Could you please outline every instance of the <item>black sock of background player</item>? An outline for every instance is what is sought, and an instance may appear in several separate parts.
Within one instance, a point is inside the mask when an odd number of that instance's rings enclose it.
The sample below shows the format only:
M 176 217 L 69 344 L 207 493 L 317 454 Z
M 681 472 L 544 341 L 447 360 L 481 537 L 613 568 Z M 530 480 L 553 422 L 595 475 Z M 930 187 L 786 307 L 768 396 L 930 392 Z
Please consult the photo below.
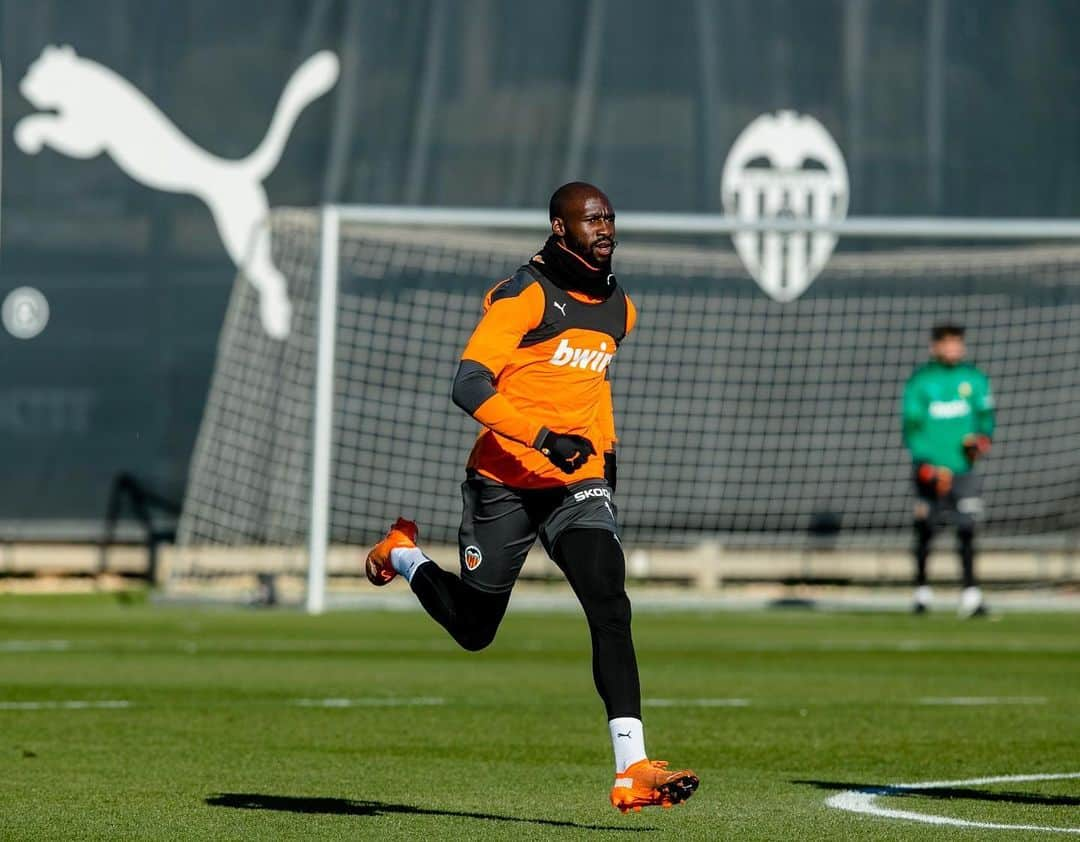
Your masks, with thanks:
M 409 584 L 428 614 L 444 627 L 459 645 L 470 651 L 477 651 L 484 648 L 492 642 L 503 617 L 510 597 L 510 590 L 500 594 L 484 592 L 463 583 L 460 578 L 440 568 L 434 563 L 424 563 L 417 568 Z
M 625 562 L 621 547 L 612 532 L 602 529 L 574 529 L 561 534 L 554 549 L 554 559 L 565 575 L 584 609 L 592 639 L 594 682 L 607 710 L 608 720 L 624 716 L 641 720 L 640 683 L 631 632 L 631 606 L 625 591 Z
M 927 584 L 926 570 L 931 541 L 934 533 L 933 528 L 927 520 L 915 520 L 914 554 L 916 565 L 916 577 L 915 584 L 920 587 Z
M 976 586 L 974 571 L 974 559 L 975 551 L 973 530 L 962 529 L 958 531 L 957 536 L 959 553 L 961 562 L 963 583 L 963 587 L 967 588 Z

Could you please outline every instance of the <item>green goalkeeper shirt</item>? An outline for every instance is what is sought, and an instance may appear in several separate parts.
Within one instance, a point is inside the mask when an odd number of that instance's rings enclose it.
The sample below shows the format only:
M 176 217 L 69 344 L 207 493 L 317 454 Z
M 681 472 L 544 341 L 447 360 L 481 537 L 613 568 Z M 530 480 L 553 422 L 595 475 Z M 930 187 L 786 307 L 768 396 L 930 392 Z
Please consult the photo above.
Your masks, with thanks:
M 995 423 L 993 398 L 988 377 L 968 362 L 949 366 L 934 360 L 918 368 L 905 385 L 903 397 L 903 429 L 904 441 L 916 463 L 924 462 L 951 469 L 954 473 L 962 473 L 971 469 L 963 448 L 964 437 L 972 433 L 992 436 Z

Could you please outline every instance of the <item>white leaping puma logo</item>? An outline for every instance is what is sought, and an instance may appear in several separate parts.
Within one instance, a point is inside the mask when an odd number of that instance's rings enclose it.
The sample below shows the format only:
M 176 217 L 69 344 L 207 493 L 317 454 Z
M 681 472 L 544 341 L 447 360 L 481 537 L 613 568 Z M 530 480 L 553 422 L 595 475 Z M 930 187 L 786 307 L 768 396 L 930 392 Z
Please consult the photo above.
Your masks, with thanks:
M 269 202 L 262 182 L 275 168 L 298 116 L 310 102 L 327 92 L 338 80 L 339 64 L 335 53 L 324 51 L 311 56 L 290 78 L 279 101 L 266 136 L 254 152 L 241 160 L 226 160 L 207 153 L 184 135 L 154 104 L 124 78 L 103 65 L 77 55 L 71 46 L 47 46 L 20 83 L 20 91 L 36 108 L 53 110 L 24 117 L 15 127 L 15 142 L 24 153 L 37 154 L 45 145 L 74 158 L 89 159 L 105 151 L 130 178 L 157 190 L 195 195 L 208 205 L 228 254 L 259 292 L 261 322 L 268 334 L 280 340 L 289 334 L 291 310 L 286 280 L 272 261 L 270 232 L 268 226 Z

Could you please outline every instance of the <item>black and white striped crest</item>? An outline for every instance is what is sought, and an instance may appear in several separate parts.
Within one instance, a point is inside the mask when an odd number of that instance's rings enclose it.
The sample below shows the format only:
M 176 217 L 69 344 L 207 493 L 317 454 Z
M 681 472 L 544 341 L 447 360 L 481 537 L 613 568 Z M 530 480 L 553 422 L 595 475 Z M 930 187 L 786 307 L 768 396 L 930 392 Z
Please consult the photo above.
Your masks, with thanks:
M 847 169 L 840 149 L 821 123 L 812 117 L 788 110 L 758 117 L 738 136 L 725 162 L 722 186 L 725 213 L 747 221 L 806 219 L 822 222 L 842 220 L 846 215 L 849 195 Z M 836 244 L 836 236 L 828 233 L 737 232 L 733 237 L 737 252 L 755 281 L 774 300 L 785 302 L 799 298 L 825 266 Z

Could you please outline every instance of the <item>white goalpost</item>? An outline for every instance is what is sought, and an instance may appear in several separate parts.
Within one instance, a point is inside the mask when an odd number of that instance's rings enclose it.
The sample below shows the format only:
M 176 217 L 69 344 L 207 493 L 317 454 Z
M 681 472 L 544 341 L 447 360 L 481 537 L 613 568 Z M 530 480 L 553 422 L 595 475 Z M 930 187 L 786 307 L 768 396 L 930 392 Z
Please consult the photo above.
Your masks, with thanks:
M 336 335 L 339 252 L 340 210 L 333 206 L 325 206 L 321 212 L 316 376 L 315 383 L 312 469 L 311 522 L 308 539 L 308 575 L 306 608 L 309 613 L 322 613 L 325 605 L 326 558 L 328 541 L 333 399 L 334 349 Z
M 840 542 L 892 544 L 906 540 L 908 487 L 896 416 L 899 387 L 925 352 L 927 331 L 936 318 L 966 321 L 977 362 L 991 373 L 1002 401 L 1002 446 L 988 469 L 989 539 L 1004 544 L 1065 540 L 1076 531 L 1080 492 L 1080 367 L 1071 362 L 1080 351 L 1080 221 L 905 218 L 751 222 L 718 215 L 619 213 L 616 270 L 645 316 L 615 366 L 614 387 L 627 468 L 619 489 L 624 531 L 631 546 L 692 547 L 707 539 L 737 545 L 800 546 L 823 514 L 834 517 Z M 362 553 L 398 512 L 416 517 L 430 540 L 453 545 L 459 511 L 456 488 L 475 425 L 449 404 L 449 382 L 485 290 L 529 258 L 549 232 L 544 211 L 363 206 L 275 210 L 272 221 L 276 261 L 289 279 L 295 317 L 291 337 L 280 343 L 261 334 L 254 291 L 239 278 L 220 341 L 216 370 L 192 465 L 170 585 L 268 573 L 300 579 L 307 611 L 325 610 L 328 579 L 362 576 Z M 792 236 L 835 235 L 841 243 L 819 278 L 793 302 L 775 302 L 758 289 L 730 244 L 733 232 L 758 234 L 788 247 Z

